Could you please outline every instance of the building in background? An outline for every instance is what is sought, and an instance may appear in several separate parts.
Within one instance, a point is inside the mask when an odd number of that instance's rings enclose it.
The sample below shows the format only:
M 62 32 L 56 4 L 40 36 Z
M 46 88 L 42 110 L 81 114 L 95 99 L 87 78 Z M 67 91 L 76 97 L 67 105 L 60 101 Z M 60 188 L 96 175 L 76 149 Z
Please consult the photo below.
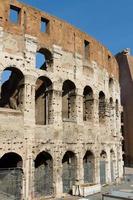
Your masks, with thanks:
M 0 0 L 0 68 L 1 82 L 0 107 L 0 195 L 8 195 L 0 199 L 11 199 L 12 195 L 16 199 L 23 199 L 28 200 L 40 198 L 44 196 L 62 196 L 63 193 L 71 193 L 72 185 L 86 183 L 95 185 L 100 184 L 111 183 L 123 177 L 122 144 L 120 115 L 121 111 L 119 79 L 119 68 L 115 58 L 104 46 L 91 37 L 65 22 L 14 0 Z
M 133 166 L 133 56 L 130 55 L 130 49 L 126 49 L 120 53 L 119 52 L 116 56 L 117 61 L 119 65 L 120 86 L 121 90 L 121 101 L 123 108 L 122 117 L 121 115 L 122 122 L 121 131 L 122 129 L 123 139 L 124 137 L 123 145 L 124 159 L 125 165 L 129 166 Z

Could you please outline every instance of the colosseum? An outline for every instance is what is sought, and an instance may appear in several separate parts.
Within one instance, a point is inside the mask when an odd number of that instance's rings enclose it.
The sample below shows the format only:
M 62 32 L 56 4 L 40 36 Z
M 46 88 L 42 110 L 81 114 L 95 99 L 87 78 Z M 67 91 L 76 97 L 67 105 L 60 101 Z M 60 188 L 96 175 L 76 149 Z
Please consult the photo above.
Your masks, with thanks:
M 123 177 L 122 142 L 120 117 L 121 109 L 120 98 L 119 75 L 118 65 L 114 57 L 109 50 L 93 38 L 67 23 L 48 14 L 14 0 L 0 0 L 0 108 L 0 195 L 5 196 L 5 199 L 21 199 L 28 200 L 39 199 L 43 197 L 60 197 L 64 194 L 69 194 L 76 185 L 85 187 L 87 186 L 109 184 Z

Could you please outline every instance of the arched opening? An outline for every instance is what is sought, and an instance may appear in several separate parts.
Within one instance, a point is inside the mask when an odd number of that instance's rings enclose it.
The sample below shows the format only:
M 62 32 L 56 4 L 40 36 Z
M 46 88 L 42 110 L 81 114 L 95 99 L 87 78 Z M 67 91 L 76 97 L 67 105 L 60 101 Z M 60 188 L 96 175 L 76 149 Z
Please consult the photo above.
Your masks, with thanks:
M 94 156 L 92 152 L 91 151 L 87 151 L 83 159 L 84 174 L 84 182 L 87 183 L 93 183 L 94 181 Z
M 102 185 L 106 183 L 106 167 L 107 155 L 105 151 L 102 151 L 100 155 L 100 182 Z
M 24 78 L 23 74 L 19 69 L 12 67 L 7 67 L 3 72 L 1 78 L 1 86 L 0 103 L 0 107 L 4 107 L 14 109 L 18 109 L 22 110 L 23 109 L 24 91 Z
M 105 94 L 101 91 L 99 94 L 99 122 L 104 122 L 105 121 L 105 117 L 106 105 L 105 98 Z
M 113 150 L 111 150 L 110 153 L 110 161 L 111 175 L 111 181 L 114 182 L 115 180 L 115 154 Z
M 63 157 L 62 162 L 63 167 L 62 170 L 63 170 L 62 173 L 63 190 L 63 193 L 71 193 L 72 191 L 72 186 L 74 185 L 76 178 L 77 164 L 76 157 L 74 153 L 70 151 L 67 151 Z
M 119 103 L 117 98 L 116 100 L 115 107 L 116 113 L 116 117 L 119 117 Z
M 93 116 L 93 92 L 91 88 L 92 87 L 87 86 L 84 88 L 83 97 L 83 119 L 84 121 L 88 121 L 92 120 Z
M 21 156 L 15 153 L 12 152 L 4 154 L 0 160 L 0 189 L 1 199 L 21 199 L 22 181 L 23 176 L 22 167 L 22 160 Z
M 75 85 L 72 81 L 68 80 L 66 80 L 63 84 L 63 86 L 62 91 L 63 89 L 62 96 L 62 119 L 65 120 L 69 120 L 67 119 L 74 121 L 76 120 L 76 113 L 75 115 L 76 109 L 76 95 L 75 91 L 76 89 Z
M 35 112 L 36 124 L 41 125 L 45 125 L 50 123 L 50 115 L 52 100 L 52 83 L 50 79 L 46 77 L 39 77 L 36 82 L 36 86 L 35 99 Z
M 40 152 L 42 153 L 38 154 L 35 160 L 35 191 L 36 197 L 49 196 L 51 196 L 52 195 L 54 190 L 53 189 L 53 161 L 52 157 L 49 153 L 45 152 Z
M 111 96 L 113 93 L 114 82 L 112 78 L 109 78 L 109 90 Z
M 110 122 L 110 126 L 111 134 L 115 135 L 114 128 L 114 108 L 112 96 L 109 100 L 109 112 Z
M 112 114 L 113 108 L 113 101 L 112 96 L 109 100 L 109 108 L 110 114 L 112 117 L 113 112 Z
M 53 60 L 52 54 L 49 50 L 45 48 L 42 48 L 38 50 L 36 54 L 36 68 L 43 70 L 47 70 L 48 68 L 52 66 Z

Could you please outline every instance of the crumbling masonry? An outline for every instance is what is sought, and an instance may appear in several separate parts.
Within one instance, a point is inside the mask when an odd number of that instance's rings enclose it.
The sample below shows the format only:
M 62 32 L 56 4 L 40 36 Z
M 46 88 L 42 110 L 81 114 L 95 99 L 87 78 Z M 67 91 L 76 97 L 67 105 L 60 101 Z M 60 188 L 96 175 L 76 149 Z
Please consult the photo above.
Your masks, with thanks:
M 98 184 L 110 183 L 123 177 L 122 145 L 121 144 L 122 139 L 120 129 L 120 114 L 121 110 L 120 99 L 120 92 L 118 76 L 118 66 L 116 60 L 109 51 L 96 40 L 72 26 L 56 18 L 13 0 L 0 0 L 0 68 L 1 82 L 0 107 L 0 194 L 7 195 L 9 199 L 13 196 L 27 200 L 34 199 L 38 199 L 43 196 L 60 196 L 64 193 L 70 193 L 74 184 L 85 184 L 83 183 Z M 37 63 L 38 58 L 43 58 L 42 62 Z

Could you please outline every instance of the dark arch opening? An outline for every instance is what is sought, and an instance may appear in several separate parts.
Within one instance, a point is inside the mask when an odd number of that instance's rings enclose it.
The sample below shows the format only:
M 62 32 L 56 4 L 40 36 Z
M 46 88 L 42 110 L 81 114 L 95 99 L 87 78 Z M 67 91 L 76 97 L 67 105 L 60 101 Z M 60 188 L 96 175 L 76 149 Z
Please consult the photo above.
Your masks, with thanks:
M 105 99 L 105 95 L 101 90 L 99 93 L 99 122 L 104 122 L 105 120 L 106 104 Z
M 114 110 L 113 105 L 113 99 L 112 96 L 109 100 L 109 105 L 110 117 L 112 117 L 114 113 L 113 112 L 113 108 Z
M 111 181 L 114 182 L 116 177 L 115 176 L 115 154 L 113 150 L 111 148 L 110 155 L 110 162 L 111 176 Z
M 87 151 L 84 156 L 83 160 L 84 172 L 84 182 L 87 183 L 93 183 L 94 181 L 94 156 L 92 152 L 91 151 Z
M 52 54 L 49 50 L 45 48 L 42 48 L 38 50 L 36 54 L 36 68 L 43 70 L 47 70 L 50 66 L 51 68 L 51 66 L 53 62 L 53 58 Z
M 109 78 L 109 88 L 113 87 L 114 82 L 113 79 L 114 78 Z
M 53 187 L 53 161 L 52 157 L 49 153 L 45 152 L 40 152 L 42 153 L 39 153 L 35 160 L 35 192 L 37 197 L 47 196 L 52 195 L 54 190 Z
M 76 119 L 76 113 L 75 115 L 76 109 L 76 95 L 75 91 L 76 89 L 75 85 L 72 81 L 68 80 L 64 81 L 62 89 L 63 90 L 62 95 L 62 119 L 65 120 L 69 119 L 70 120 L 75 121 Z
M 49 124 L 50 122 L 50 115 L 52 99 L 52 83 L 50 79 L 46 77 L 42 77 L 44 76 L 40 77 L 39 77 L 36 82 L 36 86 L 35 99 L 36 103 L 35 101 L 35 112 L 36 124 L 43 125 Z
M 116 113 L 116 117 L 119 117 L 119 103 L 117 98 L 116 101 L 115 107 Z
M 76 178 L 76 174 L 77 166 L 76 158 L 75 154 L 71 151 L 67 151 L 64 155 L 62 161 L 63 170 L 62 173 L 63 191 L 65 193 L 70 193 L 71 195 L 72 191 L 72 187 L 75 182 Z
M 11 152 L 9 153 L 7 153 L 2 156 L 0 160 L 0 168 L 12 168 L 21 167 L 22 169 L 22 160 L 21 156 L 15 153 Z
M 86 121 L 92 120 L 93 116 L 93 101 L 94 103 L 93 96 L 93 92 L 91 87 L 87 86 L 84 88 L 83 97 L 83 120 Z
M 2 83 L 1 88 L 0 103 L 0 107 L 3 107 L 15 109 L 22 109 L 23 107 L 23 101 L 24 83 L 24 77 L 22 72 L 18 69 L 14 67 L 9 67 L 5 69 L 2 74 L 2 78 L 1 83 Z
M 102 185 L 106 183 L 106 165 L 107 155 L 105 151 L 102 151 L 100 155 L 100 182 Z
M 22 160 L 21 156 L 15 153 L 11 152 L 10 152 L 3 155 L 0 160 L 0 191 L 1 195 L 4 194 L 4 198 L 0 197 L 3 199 L 5 199 L 5 197 L 16 199 L 21 199 L 21 197 L 22 191 L 21 193 L 22 187 L 22 179 L 23 175 L 22 166 Z

